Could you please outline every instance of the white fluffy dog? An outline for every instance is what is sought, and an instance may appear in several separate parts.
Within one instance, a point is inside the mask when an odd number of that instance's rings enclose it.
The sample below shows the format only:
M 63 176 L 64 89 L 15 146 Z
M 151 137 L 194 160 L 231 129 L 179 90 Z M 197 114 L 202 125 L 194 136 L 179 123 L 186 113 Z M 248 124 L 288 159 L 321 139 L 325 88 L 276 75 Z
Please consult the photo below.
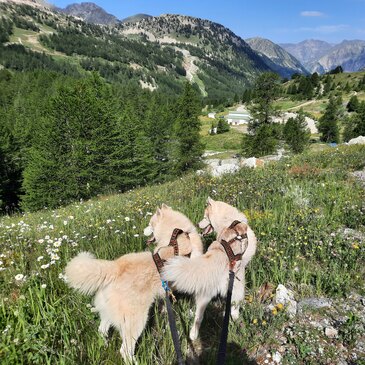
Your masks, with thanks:
M 240 304 L 244 300 L 245 274 L 245 268 L 255 253 L 256 249 L 256 236 L 252 230 L 247 224 L 247 220 L 246 216 L 235 208 L 225 203 L 208 198 L 207 205 L 203 219 L 199 224 L 200 228 L 204 229 L 203 234 L 207 234 L 213 231 L 217 232 L 217 240 L 210 245 L 207 252 L 202 256 L 190 259 L 182 257 L 176 257 L 170 260 L 166 265 L 163 272 L 163 277 L 171 283 L 179 291 L 195 295 L 196 305 L 196 312 L 194 322 L 190 332 L 190 338 L 193 340 L 197 339 L 201 322 L 203 318 L 206 307 L 213 297 L 217 295 L 225 296 L 227 292 L 229 271 L 229 261 L 226 253 L 220 242 L 223 238 L 226 241 L 233 240 L 232 248 L 235 253 L 243 252 L 242 260 L 237 262 L 234 269 L 236 276 L 233 289 L 231 315 L 233 319 L 238 319 Z M 233 229 L 227 228 L 235 221 L 242 222 Z M 247 234 L 247 246 L 238 236 Z
M 119 331 L 123 341 L 120 351 L 123 359 L 128 360 L 133 358 L 136 343 L 144 328 L 147 321 L 149 309 L 155 298 L 164 295 L 164 291 L 161 285 L 161 280 L 150 252 L 129 253 L 113 261 L 95 259 L 91 253 L 83 252 L 70 261 L 65 270 L 69 285 L 84 294 L 95 294 L 95 308 L 99 313 L 101 320 L 99 330 L 105 337 L 110 326 L 114 326 Z M 172 234 L 175 228 L 181 229 L 184 233 L 179 235 L 177 239 L 179 255 L 188 255 L 197 256 L 202 254 L 203 248 L 201 240 L 193 224 L 187 217 L 163 204 L 150 219 L 149 226 L 145 229 L 145 233 L 152 234 L 157 243 L 155 254 L 157 250 L 161 259 L 166 260 L 174 256 L 174 248 L 169 245 Z

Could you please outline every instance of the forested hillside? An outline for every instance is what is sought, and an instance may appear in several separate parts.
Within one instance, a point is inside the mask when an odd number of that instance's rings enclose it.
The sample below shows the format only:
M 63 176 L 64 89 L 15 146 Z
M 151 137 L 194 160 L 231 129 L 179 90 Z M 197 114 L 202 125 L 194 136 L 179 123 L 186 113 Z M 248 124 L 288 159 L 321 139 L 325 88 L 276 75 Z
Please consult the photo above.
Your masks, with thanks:
M 185 18 L 180 16 L 166 16 L 146 18 L 136 23 L 118 23 L 113 26 L 91 24 L 60 12 L 54 12 L 47 8 L 38 8 L 9 2 L 0 4 L 0 26 L 2 30 L 0 60 L 0 64 L 6 68 L 22 71 L 37 68 L 50 69 L 67 73 L 83 73 L 91 70 L 98 71 L 105 80 L 112 82 L 132 83 L 152 90 L 157 89 L 165 93 L 180 93 L 186 79 L 194 83 L 207 103 L 217 105 L 242 93 L 244 89 L 251 85 L 258 74 L 269 69 L 258 54 L 251 49 L 243 40 L 221 25 L 195 18 L 189 18 L 192 26 L 181 26 Z M 151 33 L 160 34 L 161 26 L 166 24 L 170 27 L 166 31 L 166 37 L 160 40 L 157 36 L 150 38 Z M 145 30 L 141 31 L 141 25 Z

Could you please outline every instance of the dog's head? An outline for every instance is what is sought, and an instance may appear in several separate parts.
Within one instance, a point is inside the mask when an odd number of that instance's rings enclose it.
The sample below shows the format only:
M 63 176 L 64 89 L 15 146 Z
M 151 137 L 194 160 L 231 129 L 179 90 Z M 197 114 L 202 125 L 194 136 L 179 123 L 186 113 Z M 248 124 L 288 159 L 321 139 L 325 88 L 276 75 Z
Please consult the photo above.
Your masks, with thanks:
M 151 218 L 148 225 L 144 230 L 144 235 L 150 237 L 146 244 L 157 243 L 156 249 L 166 246 L 170 243 L 171 236 L 175 228 L 180 228 L 183 232 L 188 233 L 196 232 L 196 229 L 190 220 L 186 216 L 181 213 L 174 210 L 170 207 L 163 203 L 162 206 L 158 208 L 155 213 Z
M 154 213 L 150 219 L 148 226 L 144 229 L 144 235 L 148 237 L 150 237 L 147 241 L 148 245 L 157 242 L 156 233 L 158 237 L 160 231 L 158 227 L 162 226 L 164 212 L 168 209 L 171 209 L 166 204 L 162 204 L 161 208 L 159 207 L 157 208 L 155 213 Z
M 203 235 L 206 235 L 214 231 L 219 235 L 220 235 L 223 229 L 228 226 L 235 220 L 247 223 L 247 219 L 245 215 L 237 210 L 237 209 L 226 203 L 220 201 L 216 201 L 209 197 L 208 197 L 207 201 L 207 205 L 204 214 L 204 218 L 199 222 L 199 226 L 203 231 Z

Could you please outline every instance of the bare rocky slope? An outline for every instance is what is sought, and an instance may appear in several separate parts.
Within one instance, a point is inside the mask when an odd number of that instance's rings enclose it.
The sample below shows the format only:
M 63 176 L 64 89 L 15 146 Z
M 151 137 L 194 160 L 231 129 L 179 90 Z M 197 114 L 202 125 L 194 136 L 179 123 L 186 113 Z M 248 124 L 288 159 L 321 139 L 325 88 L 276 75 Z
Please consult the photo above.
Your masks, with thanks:
M 251 38 L 245 40 L 250 46 L 250 47 L 261 55 L 268 66 L 275 71 L 284 77 L 290 78 L 294 73 L 307 74 L 308 72 L 302 64 L 293 56 L 284 49 L 278 45 L 267 39 L 257 37 Z

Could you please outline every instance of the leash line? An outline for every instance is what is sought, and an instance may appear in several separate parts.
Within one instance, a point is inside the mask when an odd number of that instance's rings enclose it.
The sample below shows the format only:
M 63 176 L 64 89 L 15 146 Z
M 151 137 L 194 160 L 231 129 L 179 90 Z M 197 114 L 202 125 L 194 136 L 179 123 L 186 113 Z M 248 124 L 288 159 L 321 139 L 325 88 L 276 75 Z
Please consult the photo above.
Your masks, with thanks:
M 168 316 L 170 330 L 176 354 L 178 363 L 178 365 L 185 365 L 182 354 L 181 350 L 180 341 L 178 334 L 175 317 L 171 302 L 169 296 L 169 291 L 165 290 L 165 297 Z
M 232 296 L 233 287 L 235 275 L 231 269 L 229 272 L 229 280 L 227 293 L 226 302 L 225 313 L 221 332 L 219 348 L 218 352 L 216 365 L 224 365 L 226 356 L 227 345 L 228 331 L 230 316 L 230 312 Z

